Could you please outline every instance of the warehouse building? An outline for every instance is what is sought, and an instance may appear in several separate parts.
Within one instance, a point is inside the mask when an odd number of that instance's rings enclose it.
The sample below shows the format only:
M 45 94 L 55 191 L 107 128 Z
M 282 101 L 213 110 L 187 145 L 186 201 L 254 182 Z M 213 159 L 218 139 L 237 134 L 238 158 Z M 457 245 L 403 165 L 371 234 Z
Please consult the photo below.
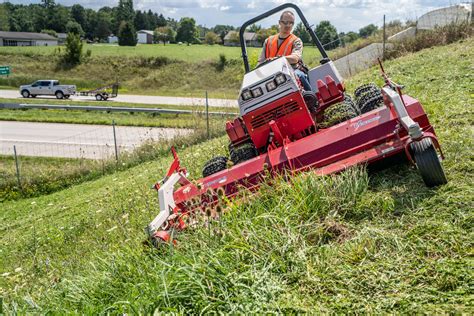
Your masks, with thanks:
M 58 46 L 58 39 L 50 35 L 41 33 L 17 32 L 10 32 L 0 31 L 0 46 Z

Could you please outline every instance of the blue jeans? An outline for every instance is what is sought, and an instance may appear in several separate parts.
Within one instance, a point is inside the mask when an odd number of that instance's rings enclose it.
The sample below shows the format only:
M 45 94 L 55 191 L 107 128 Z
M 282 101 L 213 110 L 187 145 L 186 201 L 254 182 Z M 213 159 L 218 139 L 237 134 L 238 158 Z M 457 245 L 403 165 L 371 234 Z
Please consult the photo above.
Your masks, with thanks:
M 295 75 L 300 79 L 301 83 L 303 86 L 304 90 L 309 91 L 313 90 L 311 88 L 307 74 L 306 74 L 302 71 L 299 69 L 295 69 L 297 70 L 294 70 Z

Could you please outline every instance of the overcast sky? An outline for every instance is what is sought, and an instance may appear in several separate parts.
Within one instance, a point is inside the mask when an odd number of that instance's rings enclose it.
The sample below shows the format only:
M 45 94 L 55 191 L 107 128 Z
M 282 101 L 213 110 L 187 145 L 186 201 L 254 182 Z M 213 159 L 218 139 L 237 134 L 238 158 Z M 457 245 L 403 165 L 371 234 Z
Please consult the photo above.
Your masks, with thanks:
M 381 26 L 384 13 L 388 21 L 396 19 L 405 20 L 413 20 L 427 12 L 433 9 L 460 3 L 460 1 L 432 0 L 402 0 L 398 1 L 382 0 L 297 0 L 292 2 L 298 5 L 302 10 L 310 24 L 316 24 L 323 20 L 329 20 L 341 32 L 356 31 L 360 28 L 371 23 Z M 161 13 L 166 17 L 171 17 L 178 20 L 182 17 L 193 17 L 200 24 L 211 28 L 217 24 L 227 24 L 235 26 L 239 26 L 249 19 L 279 5 L 291 1 L 277 0 L 134 0 L 134 9 L 139 10 L 146 10 L 150 9 L 155 12 Z M 86 7 L 97 9 L 104 6 L 117 6 L 118 0 L 56 0 L 56 4 L 71 5 L 78 3 Z M 278 15 L 261 22 L 264 27 L 277 23 Z M 13 0 L 9 2 L 17 4 L 40 3 L 40 0 L 33 1 L 23 0 Z

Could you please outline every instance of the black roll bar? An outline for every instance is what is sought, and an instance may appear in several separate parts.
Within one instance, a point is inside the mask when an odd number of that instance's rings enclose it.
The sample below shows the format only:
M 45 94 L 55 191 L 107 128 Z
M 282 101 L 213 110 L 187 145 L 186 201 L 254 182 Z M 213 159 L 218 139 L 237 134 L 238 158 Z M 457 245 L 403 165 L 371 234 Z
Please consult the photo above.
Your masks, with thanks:
M 248 62 L 248 58 L 246 45 L 244 37 L 244 33 L 246 28 L 250 25 L 278 12 L 286 8 L 293 8 L 297 13 L 316 46 L 319 50 L 323 58 L 320 61 L 321 65 L 330 61 L 330 60 L 324 48 L 316 35 L 314 31 L 310 26 L 299 7 L 296 5 L 291 3 L 287 3 L 279 6 L 264 13 L 256 17 L 249 20 L 242 25 L 240 29 L 239 35 L 242 52 L 242 56 L 245 68 L 245 72 L 247 73 L 251 70 Z

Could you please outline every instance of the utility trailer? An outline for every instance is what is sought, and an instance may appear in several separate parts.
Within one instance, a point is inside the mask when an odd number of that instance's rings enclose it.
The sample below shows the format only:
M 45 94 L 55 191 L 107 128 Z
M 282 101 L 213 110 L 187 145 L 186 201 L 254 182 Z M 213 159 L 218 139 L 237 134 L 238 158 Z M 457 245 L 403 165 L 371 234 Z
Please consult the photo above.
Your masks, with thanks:
M 174 160 L 165 177 L 154 185 L 158 193 L 160 212 L 146 228 L 149 237 L 154 244 L 175 242 L 176 232 L 194 224 L 198 218 L 216 216 L 223 210 L 219 202 L 236 196 L 242 187 L 255 191 L 271 175 L 285 174 L 290 176 L 299 172 L 312 170 L 321 175 L 333 174 L 357 165 L 368 165 L 396 156 L 403 156 L 418 169 L 425 184 L 430 187 L 441 185 L 447 182 L 441 163 L 443 156 L 437 137 L 420 102 L 414 98 L 402 93 L 402 87 L 391 80 L 380 65 L 385 84 L 381 89 L 372 83 L 360 85 L 354 92 L 355 100 L 346 92 L 342 78 L 299 8 L 293 4 L 284 4 L 244 23 L 240 29 L 240 40 L 244 65 L 246 70 L 239 96 L 240 115 L 233 120 L 226 123 L 226 131 L 229 137 L 229 157 L 216 156 L 205 164 L 202 178 L 194 181 L 188 179 L 189 175 L 180 162 L 176 150 L 172 148 Z M 264 63 L 254 70 L 250 70 L 243 33 L 248 26 L 289 7 L 296 11 L 322 57 L 320 65 L 308 71 L 311 91 L 305 91 L 285 57 L 281 57 Z
M 118 93 L 119 83 L 114 83 L 109 85 L 100 87 L 92 90 L 80 91 L 79 92 L 80 96 L 94 96 L 97 101 L 105 101 L 108 99 L 117 97 Z M 111 88 L 111 92 L 109 94 L 109 92 Z

